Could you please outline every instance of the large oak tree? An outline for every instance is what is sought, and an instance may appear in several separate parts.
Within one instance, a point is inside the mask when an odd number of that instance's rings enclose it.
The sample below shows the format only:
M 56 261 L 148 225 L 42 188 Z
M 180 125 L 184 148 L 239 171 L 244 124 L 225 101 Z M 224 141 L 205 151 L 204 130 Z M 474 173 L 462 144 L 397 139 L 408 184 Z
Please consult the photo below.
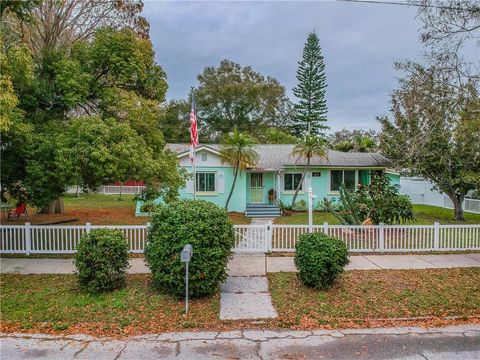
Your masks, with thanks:
M 391 100 L 392 108 L 390 117 L 384 116 L 379 119 L 382 127 L 380 138 L 382 152 L 396 163 L 397 167 L 402 170 L 408 170 L 433 182 L 438 189 L 450 198 L 454 206 L 455 220 L 464 220 L 462 203 L 467 192 L 477 187 L 480 173 L 480 100 L 478 90 L 474 83 L 470 82 L 461 87 L 451 84 L 443 73 L 435 68 L 427 68 L 415 63 L 397 64 L 398 69 L 406 71 L 407 75 L 400 79 L 398 89 L 393 92 Z
M 9 106 L 2 106 L 1 123 L 3 132 L 1 142 L 2 167 L 1 188 L 20 199 L 28 201 L 44 211 L 51 211 L 62 207 L 55 204 L 69 185 L 79 184 L 87 190 L 94 190 L 103 183 L 133 178 L 145 180 L 147 185 L 159 190 L 166 200 L 174 198 L 184 181 L 183 173 L 178 170 L 175 157 L 163 151 L 164 144 L 163 135 L 157 124 L 160 109 L 159 104 L 164 101 L 167 85 L 162 68 L 155 63 L 152 45 L 149 40 L 138 35 L 134 30 L 127 28 L 118 30 L 109 27 L 98 29 L 86 40 L 78 39 L 73 43 L 61 47 L 45 48 L 35 56 L 27 41 L 1 47 L 2 72 L 1 85 L 5 91 L 0 98 L 0 102 Z M 66 2 L 56 2 L 62 6 Z
M 274 126 L 279 123 L 283 123 L 286 110 L 289 106 L 284 87 L 274 78 L 269 76 L 265 77 L 248 66 L 243 67 L 238 64 L 228 60 L 222 60 L 218 67 L 207 67 L 198 77 L 199 85 L 195 92 L 201 136 L 203 141 L 217 141 L 235 128 L 239 131 L 254 134 L 260 132 L 267 127 Z

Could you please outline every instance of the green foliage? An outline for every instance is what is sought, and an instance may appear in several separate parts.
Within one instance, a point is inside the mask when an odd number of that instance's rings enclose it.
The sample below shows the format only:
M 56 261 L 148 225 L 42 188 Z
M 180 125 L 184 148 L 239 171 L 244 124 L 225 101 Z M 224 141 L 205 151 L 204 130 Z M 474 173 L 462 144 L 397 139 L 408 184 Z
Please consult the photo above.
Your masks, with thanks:
M 302 59 L 299 63 L 297 74 L 298 85 L 293 90 L 294 94 L 299 100 L 295 107 L 292 129 L 297 136 L 303 136 L 307 134 L 318 136 L 324 136 L 324 131 L 329 128 L 325 124 L 327 120 L 326 89 L 327 86 L 326 81 L 324 59 L 322 55 L 318 37 L 313 31 L 308 36 L 303 51 Z
M 292 156 L 297 157 L 297 162 L 301 160 L 306 160 L 306 165 L 303 172 L 301 180 L 296 189 L 292 200 L 291 207 L 293 208 L 295 204 L 298 193 L 300 189 L 305 178 L 305 176 L 309 169 L 310 165 L 311 158 L 315 156 L 324 156 L 326 153 L 326 143 L 324 139 L 316 136 L 310 135 L 306 135 L 303 139 L 299 139 L 292 152 Z
M 274 127 L 270 127 L 260 132 L 256 136 L 256 137 L 260 143 L 271 144 L 293 144 L 297 142 L 297 138 L 293 135 L 280 128 Z
M 120 230 L 106 229 L 95 229 L 82 236 L 78 244 L 74 262 L 77 270 L 78 280 L 82 289 L 93 293 L 113 290 L 123 286 L 125 282 L 128 265 L 128 244 L 123 234 Z
M 89 73 L 99 74 L 95 79 L 96 84 L 102 84 L 104 88 L 116 88 L 133 91 L 140 96 L 149 99 L 163 101 L 165 97 L 167 86 L 165 79 L 166 75 L 162 69 L 154 61 L 154 53 L 152 45 L 149 39 L 141 38 L 133 31 L 129 29 L 115 30 L 111 28 L 105 28 L 96 32 L 93 42 L 87 47 L 86 54 L 82 54 L 82 58 Z
M 351 130 L 343 129 L 328 136 L 328 140 L 330 147 L 336 150 L 344 152 L 354 151 L 355 152 L 372 152 L 377 151 L 378 147 L 378 137 L 376 131 L 372 129 L 368 130 L 357 130 L 359 129 Z
M 27 21 L 31 20 L 31 15 L 32 9 L 40 4 L 41 0 L 4 0 L 0 2 L 0 18 L 3 18 L 4 14 L 6 14 L 10 12 L 14 14 L 22 21 Z
M 287 211 L 291 211 L 292 209 L 291 204 L 287 204 L 281 200 L 278 201 L 278 206 L 282 212 L 283 213 L 285 213 Z
M 161 112 L 159 119 L 159 126 L 162 132 L 166 142 L 173 143 L 186 143 L 190 142 L 190 117 L 191 105 L 188 101 L 182 100 L 170 100 L 164 107 Z
M 358 185 L 357 189 L 353 192 L 346 190 L 343 183 L 340 187 L 340 204 L 333 205 L 331 201 L 324 199 L 324 207 L 331 213 L 343 224 L 359 225 L 369 219 L 375 224 L 383 223 L 388 224 L 400 223 L 415 220 L 413 212 L 413 207 L 409 198 L 404 195 L 399 195 L 399 185 L 391 183 L 384 173 L 375 172 L 371 172 L 371 182 L 367 185 Z
M 228 205 L 234 190 L 239 170 L 243 170 L 248 166 L 253 166 L 258 160 L 258 154 L 254 148 L 254 144 L 256 144 L 256 140 L 248 134 L 242 133 L 235 128 L 233 132 L 226 134 L 223 139 L 220 148 L 220 153 L 222 157 L 222 162 L 230 162 L 234 168 L 234 180 L 225 205 L 225 209 L 228 209 Z
M 250 134 L 261 133 L 261 129 L 269 127 L 280 121 L 283 116 L 288 103 L 284 88 L 274 77 L 266 77 L 256 72 L 249 66 L 243 67 L 231 61 L 223 60 L 218 67 L 206 67 L 202 74 L 198 75 L 199 86 L 195 92 L 195 96 L 199 118 L 199 124 L 202 135 L 210 141 L 217 141 L 223 135 L 235 128 L 242 132 L 246 132 Z
M 4 192 L 8 190 L 14 198 L 20 198 L 25 199 L 26 195 L 22 183 L 26 176 L 26 162 L 28 151 L 34 142 L 34 135 L 32 126 L 24 121 L 20 113 L 19 117 L 10 124 L 8 130 L 2 131 L 1 142 L 1 159 L 0 163 L 1 171 L 1 191 L 3 196 Z
M 150 213 L 155 211 L 158 209 L 159 205 L 152 200 L 148 200 L 143 203 L 140 210 L 142 212 L 146 212 Z
M 148 240 L 145 252 L 145 260 L 152 272 L 152 280 L 155 286 L 165 292 L 180 296 L 185 294 L 184 276 L 185 272 L 185 265 L 180 262 L 180 254 L 185 244 L 191 244 L 193 248 L 193 255 L 189 266 L 190 274 L 190 295 L 194 297 L 208 296 L 216 292 L 221 284 L 227 277 L 226 268 L 234 242 L 233 226 L 228 216 L 227 211 L 210 202 L 199 200 L 183 200 L 169 205 L 161 205 L 156 212 L 152 221 L 152 226 L 148 234 Z
M 304 199 L 300 199 L 302 200 L 295 202 L 295 203 L 292 208 L 292 210 L 300 212 L 302 211 L 306 211 L 307 209 L 307 204 L 305 200 Z
M 313 287 L 317 289 L 326 289 L 331 286 L 343 271 L 343 267 L 348 264 L 348 249 L 344 242 L 340 239 L 334 237 L 330 237 L 323 233 L 312 233 L 302 234 L 296 244 L 296 249 L 294 261 L 296 266 L 299 271 L 298 275 L 300 280 L 304 285 Z
M 109 27 L 96 31 L 89 42 L 79 40 L 60 49 L 47 47 L 33 57 L 27 45 L 13 45 L 1 51 L 2 70 L 0 104 L 0 129 L 2 133 L 2 161 L 2 171 L 1 190 L 25 194 L 31 203 L 43 209 L 52 201 L 63 195 L 69 185 L 80 184 L 84 190 L 95 190 L 101 184 L 118 181 L 123 182 L 129 179 L 141 179 L 167 201 L 175 199 L 178 195 L 178 189 L 185 184 L 185 173 L 178 168 L 176 156 L 164 152 L 164 139 L 158 124 L 160 113 L 159 102 L 164 100 L 167 87 L 163 70 L 155 63 L 152 45 L 148 39 L 142 38 L 130 29 L 115 30 Z
M 464 84 L 452 85 L 450 79 L 442 73 L 442 70 L 434 66 L 426 68 L 419 64 L 408 62 L 404 64 L 397 64 L 397 68 L 408 74 L 399 80 L 399 88 L 393 92 L 391 118 L 384 116 L 379 119 L 382 127 L 380 138 L 382 152 L 393 160 L 397 169 L 407 169 L 412 173 L 430 180 L 442 192 L 449 196 L 455 206 L 455 220 L 464 220 L 462 204 L 467 192 L 476 188 L 478 184 L 474 177 L 467 175 L 480 173 L 479 146 L 480 125 L 479 121 L 480 99 L 477 84 L 468 81 Z
M 25 166 L 25 178 L 20 180 L 23 184 L 23 188 L 26 192 L 29 203 L 39 208 L 41 212 L 46 212 L 49 204 L 65 192 L 66 188 L 74 184 L 75 179 L 73 165 L 67 156 L 67 137 L 64 131 L 66 126 L 57 122 L 51 122 L 41 128 L 43 130 L 33 135 L 33 140 L 27 149 L 27 160 Z

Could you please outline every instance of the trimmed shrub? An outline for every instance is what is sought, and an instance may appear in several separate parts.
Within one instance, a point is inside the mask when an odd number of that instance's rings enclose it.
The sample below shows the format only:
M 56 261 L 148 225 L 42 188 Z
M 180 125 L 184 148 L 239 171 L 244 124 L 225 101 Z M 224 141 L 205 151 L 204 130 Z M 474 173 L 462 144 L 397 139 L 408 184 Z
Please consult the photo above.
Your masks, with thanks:
M 112 290 L 121 287 L 125 284 L 126 275 L 126 271 L 128 267 L 128 244 L 123 233 L 119 230 L 109 229 L 95 229 L 82 236 L 77 247 L 77 253 L 74 260 L 77 271 L 78 278 L 81 288 L 89 292 L 99 292 Z
M 292 210 L 300 212 L 303 211 L 307 211 L 308 209 L 308 207 L 306 201 L 303 199 L 302 199 L 298 201 L 297 200 L 292 209 Z
M 296 251 L 294 261 L 296 266 L 299 271 L 298 275 L 301 282 L 305 285 L 320 289 L 325 289 L 332 285 L 340 273 L 343 272 L 343 268 L 348 262 L 348 249 L 344 242 L 340 239 L 328 236 L 321 232 L 301 234 L 296 246 Z
M 146 200 L 142 205 L 140 211 L 143 212 L 153 212 L 158 208 L 158 204 L 157 204 L 152 200 Z
M 233 226 L 226 210 L 210 202 L 199 200 L 183 200 L 170 204 L 162 204 L 157 210 L 153 218 L 151 227 L 148 233 L 148 240 L 145 252 L 145 260 L 152 272 L 152 280 L 155 286 L 162 291 L 179 296 L 183 296 L 185 292 L 184 276 L 185 272 L 185 264 L 180 262 L 180 254 L 184 246 L 189 243 L 193 246 L 193 254 L 189 267 L 190 274 L 189 293 L 191 297 L 199 297 L 211 295 L 217 291 L 227 275 L 226 268 L 234 242 Z

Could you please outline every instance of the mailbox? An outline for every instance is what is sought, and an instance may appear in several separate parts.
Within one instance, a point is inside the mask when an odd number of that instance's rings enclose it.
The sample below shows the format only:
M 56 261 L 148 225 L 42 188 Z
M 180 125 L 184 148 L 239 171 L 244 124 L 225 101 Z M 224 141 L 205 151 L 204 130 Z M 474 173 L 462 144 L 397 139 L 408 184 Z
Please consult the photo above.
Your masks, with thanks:
M 181 262 L 185 262 L 186 263 L 190 262 L 193 252 L 193 248 L 191 244 L 186 244 L 183 249 L 181 253 Z
M 182 250 L 181 255 L 181 259 L 180 259 L 182 263 L 185 263 L 185 313 L 188 314 L 188 310 L 189 290 L 189 263 L 191 259 L 193 252 L 193 248 L 191 244 L 186 244 Z

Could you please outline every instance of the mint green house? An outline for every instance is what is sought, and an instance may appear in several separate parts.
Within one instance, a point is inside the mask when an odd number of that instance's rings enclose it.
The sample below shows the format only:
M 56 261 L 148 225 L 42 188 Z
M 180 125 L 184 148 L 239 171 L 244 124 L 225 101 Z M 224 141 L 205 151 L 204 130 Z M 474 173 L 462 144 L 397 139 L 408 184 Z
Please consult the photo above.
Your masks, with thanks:
M 295 190 L 302 177 L 306 161 L 292 156 L 294 144 L 266 145 L 259 144 L 254 147 L 260 158 L 254 166 L 239 173 L 228 211 L 245 212 L 247 216 L 271 216 L 280 215 L 279 200 L 287 204 L 291 203 Z M 328 150 L 326 157 L 315 157 L 311 159 L 311 165 L 301 186 L 297 201 L 306 200 L 306 192 L 310 186 L 316 196 L 314 207 L 325 198 L 334 198 L 339 196 L 339 187 L 343 181 L 347 188 L 354 189 L 357 184 L 367 184 L 370 180 L 371 171 L 386 170 L 390 164 L 389 160 L 377 153 L 363 153 L 343 152 Z M 196 156 L 196 198 L 213 202 L 220 206 L 225 206 L 227 198 L 233 182 L 234 174 L 232 165 L 227 161 L 222 162 L 218 144 L 207 144 L 197 147 Z M 179 165 L 192 173 L 191 163 L 189 156 L 189 144 L 167 144 L 166 148 L 177 154 Z M 180 192 L 180 198 L 194 198 L 194 182 L 191 178 Z M 394 183 L 399 183 L 399 175 L 392 172 L 386 173 Z M 269 196 L 269 192 L 274 194 L 273 199 Z

